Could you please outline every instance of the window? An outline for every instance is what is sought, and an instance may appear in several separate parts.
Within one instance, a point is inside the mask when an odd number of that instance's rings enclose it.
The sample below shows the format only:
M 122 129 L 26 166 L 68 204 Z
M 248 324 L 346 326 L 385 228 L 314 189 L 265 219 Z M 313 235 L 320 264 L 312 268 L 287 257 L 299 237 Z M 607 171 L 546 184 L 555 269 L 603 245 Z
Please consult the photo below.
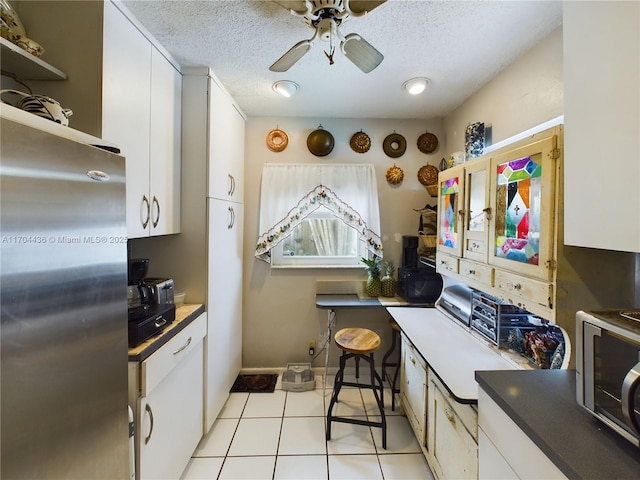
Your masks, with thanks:
M 256 244 L 255 257 L 279 268 L 320 267 L 361 267 L 360 258 L 373 255 L 382 256 L 382 245 L 379 232 L 380 225 L 375 170 L 371 164 L 330 164 L 265 164 L 263 168 L 260 205 L 259 234 Z
M 360 258 L 367 255 L 364 243 L 358 239 L 358 231 L 347 225 L 326 208 L 321 206 L 298 224 L 287 238 L 283 240 L 273 249 L 271 261 L 273 267 L 319 267 L 361 267 Z

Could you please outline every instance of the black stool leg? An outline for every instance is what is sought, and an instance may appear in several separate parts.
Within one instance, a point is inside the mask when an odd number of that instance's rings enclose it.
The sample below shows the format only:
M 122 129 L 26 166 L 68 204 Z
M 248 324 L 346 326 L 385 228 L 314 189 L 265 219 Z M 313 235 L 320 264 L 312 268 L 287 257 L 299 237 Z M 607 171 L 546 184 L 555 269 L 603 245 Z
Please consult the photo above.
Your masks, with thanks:
M 386 421 L 384 409 L 384 385 L 383 380 L 375 369 L 374 357 L 372 353 L 368 355 L 361 354 L 347 353 L 343 351 L 340 361 L 340 365 L 336 377 L 333 391 L 327 414 L 327 428 L 326 439 L 331 440 L 331 430 L 332 422 L 338 422 L 378 427 L 382 429 L 383 448 L 387 449 L 386 434 Z M 377 422 L 348 417 L 337 417 L 333 415 L 333 409 L 338 400 L 338 394 L 343 386 L 349 386 L 372 389 L 381 415 L 381 422 Z M 344 373 L 346 361 L 353 356 L 357 362 L 361 358 L 368 362 L 370 366 L 371 376 L 371 384 L 367 385 L 351 382 L 344 382 Z
M 392 345 L 385 354 L 383 358 L 382 369 L 382 377 L 383 379 L 391 380 L 392 402 L 392 411 L 395 411 L 395 394 L 399 392 L 399 388 L 396 387 L 397 379 L 400 367 L 401 353 L 400 347 L 397 350 L 397 359 L 395 363 L 389 362 L 389 357 L 393 354 L 396 349 L 399 332 L 392 328 Z M 393 378 L 390 378 L 386 371 L 387 367 L 395 367 Z
M 332 394 L 330 403 L 327 414 L 327 428 L 326 439 L 329 440 L 331 439 L 331 423 L 334 418 L 332 414 L 333 408 L 338 399 L 338 395 L 341 389 L 343 383 L 344 371 L 346 363 L 347 356 L 344 351 L 340 358 L 340 362 L 339 369 L 336 375 L 334 382 L 334 388 Z

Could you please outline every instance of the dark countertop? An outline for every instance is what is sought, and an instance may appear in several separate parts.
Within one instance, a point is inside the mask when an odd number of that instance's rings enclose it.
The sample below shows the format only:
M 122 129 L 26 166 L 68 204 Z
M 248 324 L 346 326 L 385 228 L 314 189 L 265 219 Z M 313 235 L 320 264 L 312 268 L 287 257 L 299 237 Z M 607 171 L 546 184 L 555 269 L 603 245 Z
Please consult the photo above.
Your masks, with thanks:
M 640 479 L 640 450 L 600 422 L 577 404 L 575 388 L 575 370 L 533 370 L 529 371 L 477 371 L 475 377 L 479 385 L 560 470 L 570 479 Z
M 316 307 L 322 309 L 347 308 L 376 308 L 397 306 L 418 307 L 432 307 L 434 303 L 412 303 L 400 297 L 380 297 L 376 298 L 362 297 L 356 294 L 316 294 Z
M 128 362 L 142 362 L 155 352 L 196 319 L 205 311 L 203 304 L 186 304 L 176 308 L 176 313 L 175 320 L 159 334 L 150 338 L 141 344 L 128 350 Z

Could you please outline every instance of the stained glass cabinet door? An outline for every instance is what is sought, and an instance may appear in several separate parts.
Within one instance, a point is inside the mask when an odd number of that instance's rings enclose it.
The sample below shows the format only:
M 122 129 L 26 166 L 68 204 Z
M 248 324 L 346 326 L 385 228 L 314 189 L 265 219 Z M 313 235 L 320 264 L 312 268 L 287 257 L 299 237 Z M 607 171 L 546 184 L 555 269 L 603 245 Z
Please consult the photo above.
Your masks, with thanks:
M 555 186 L 557 150 L 557 136 L 546 133 L 544 137 L 534 141 L 530 144 L 507 152 L 491 159 L 491 189 L 492 223 L 490 235 L 489 263 L 523 274 L 546 280 L 552 280 L 554 268 L 553 255 Z
M 438 208 L 438 242 L 437 249 L 438 251 L 461 257 L 463 244 L 462 234 L 463 230 L 463 220 L 464 182 L 465 178 L 464 173 L 464 165 L 460 165 L 440 172 L 439 177 Z
M 491 218 L 490 197 L 489 191 L 490 187 L 490 177 L 489 171 L 490 159 L 487 155 L 465 163 L 465 189 L 464 212 L 464 246 L 463 257 L 487 263 L 488 259 L 489 227 L 489 222 Z

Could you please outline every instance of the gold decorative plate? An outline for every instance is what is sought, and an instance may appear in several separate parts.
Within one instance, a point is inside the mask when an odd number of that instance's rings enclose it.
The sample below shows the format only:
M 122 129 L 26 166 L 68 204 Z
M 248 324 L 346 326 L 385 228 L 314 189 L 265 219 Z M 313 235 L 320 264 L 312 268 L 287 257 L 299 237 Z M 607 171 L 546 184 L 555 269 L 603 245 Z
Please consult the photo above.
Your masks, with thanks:
M 386 173 L 386 178 L 388 182 L 393 185 L 396 185 L 402 182 L 404 175 L 402 169 L 394 164 L 394 166 L 389 168 Z
M 386 137 L 383 142 L 383 150 L 388 157 L 395 158 L 402 156 L 406 150 L 406 139 L 401 135 L 394 132 Z
M 350 146 L 352 150 L 358 153 L 366 153 L 370 149 L 371 145 L 370 137 L 362 131 L 356 133 L 351 137 L 350 142 Z
M 417 141 L 417 145 L 419 150 L 423 153 L 428 154 L 433 153 L 437 149 L 438 145 L 438 140 L 436 136 L 431 133 L 427 132 L 421 135 L 420 135 Z
M 287 147 L 288 143 L 288 138 L 287 133 L 277 128 L 272 130 L 267 134 L 266 141 L 267 146 L 271 151 L 276 152 L 281 152 Z
M 419 170 L 417 176 L 420 183 L 425 186 L 437 184 L 438 180 L 438 175 L 439 171 L 435 166 L 429 165 L 423 165 Z

